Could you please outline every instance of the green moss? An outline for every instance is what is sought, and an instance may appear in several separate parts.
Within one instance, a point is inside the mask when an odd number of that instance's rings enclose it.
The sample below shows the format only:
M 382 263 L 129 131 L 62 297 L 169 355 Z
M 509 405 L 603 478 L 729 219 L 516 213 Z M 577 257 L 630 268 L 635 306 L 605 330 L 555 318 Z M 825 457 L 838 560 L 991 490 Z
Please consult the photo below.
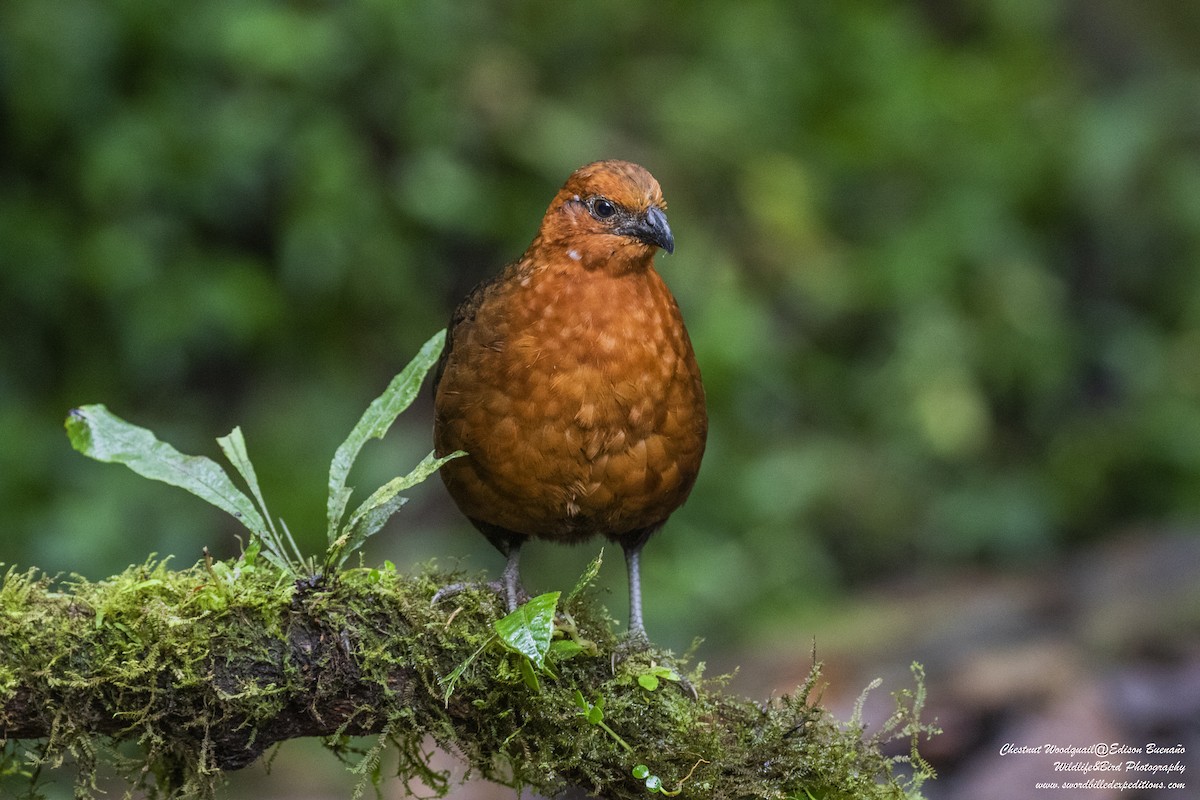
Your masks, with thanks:
M 434 607 L 429 599 L 449 578 L 430 569 L 410 578 L 389 569 L 352 569 L 322 581 L 289 582 L 273 567 L 243 562 L 203 562 L 175 572 L 162 561 L 151 560 L 96 583 L 75 578 L 59 584 L 33 572 L 9 572 L 0 591 L 0 725 L 6 733 L 4 764 L 18 763 L 17 736 L 37 737 L 26 746 L 35 762 L 54 765 L 69 757 L 78 772 L 77 794 L 90 796 L 98 764 L 114 764 L 131 784 L 165 796 L 210 797 L 224 769 L 244 766 L 277 740 L 320 734 L 335 753 L 349 758 L 351 735 L 379 732 L 379 742 L 354 762 L 364 782 L 372 779 L 385 748 L 399 755 L 398 777 L 443 787 L 447 781 L 427 766 L 421 743 L 427 735 L 461 755 L 477 776 L 550 794 L 570 784 L 615 797 L 650 796 L 632 769 L 643 763 L 665 789 L 687 797 L 867 798 L 917 797 L 919 784 L 905 784 L 894 775 L 896 760 L 882 756 L 879 739 L 864 742 L 858 721 L 840 725 L 814 701 L 818 670 L 796 694 L 763 707 L 728 697 L 697 667 L 657 649 L 623 651 L 606 613 L 586 592 L 565 601 L 561 634 L 588 641 L 588 648 L 552 649 L 536 692 L 527 687 L 518 656 L 497 644 L 491 625 L 503 612 L 491 592 L 468 590 Z M 921 732 L 919 688 L 903 700 L 887 734 L 914 737 Z M 576 703 L 576 691 L 591 702 L 602 697 L 605 728 L 589 721 Z M 447 698 L 442 680 L 476 653 Z M 637 679 L 650 673 L 683 678 L 661 680 L 651 692 Z M 137 743 L 136 756 L 120 755 L 127 742 Z

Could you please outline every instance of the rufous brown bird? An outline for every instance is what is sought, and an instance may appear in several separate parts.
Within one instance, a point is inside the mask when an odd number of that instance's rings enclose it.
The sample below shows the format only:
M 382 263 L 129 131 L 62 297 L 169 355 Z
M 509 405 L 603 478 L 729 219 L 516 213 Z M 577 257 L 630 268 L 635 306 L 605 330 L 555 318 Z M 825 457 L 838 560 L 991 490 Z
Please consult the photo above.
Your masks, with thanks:
M 706 442 L 707 418 L 701 375 L 677 303 L 654 267 L 654 252 L 675 250 L 660 186 L 646 169 L 626 161 L 594 162 L 575 171 L 554 197 L 533 240 L 521 258 L 475 288 L 453 313 L 444 352 L 434 374 L 436 452 L 440 455 L 463 449 L 468 454 L 439 469 L 449 493 L 474 526 L 507 558 L 503 582 L 510 611 L 517 606 L 520 546 L 531 538 L 573 543 L 599 535 L 621 544 L 627 559 L 630 594 L 630 635 L 644 638 L 639 569 L 641 547 L 686 499 L 697 477 Z

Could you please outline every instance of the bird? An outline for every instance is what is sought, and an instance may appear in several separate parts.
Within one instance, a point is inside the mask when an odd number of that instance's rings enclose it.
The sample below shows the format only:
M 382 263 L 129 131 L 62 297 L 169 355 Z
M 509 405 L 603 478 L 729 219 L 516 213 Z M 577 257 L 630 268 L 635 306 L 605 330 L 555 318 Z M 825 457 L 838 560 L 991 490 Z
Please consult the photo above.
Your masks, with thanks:
M 644 167 L 627 161 L 605 160 L 584 165 L 571 174 L 551 202 L 532 241 L 522 256 L 474 288 L 452 313 L 444 349 L 433 375 L 435 452 L 439 457 L 461 450 L 467 454 L 444 464 L 439 471 L 451 498 L 476 529 L 507 559 L 502 582 L 509 612 L 515 610 L 520 592 L 519 559 L 522 545 L 532 538 L 574 544 L 599 535 L 622 546 L 628 571 L 630 612 L 628 635 L 645 640 L 639 561 L 644 544 L 688 497 L 698 476 L 708 431 L 705 392 L 692 345 L 677 302 L 654 266 L 656 251 L 675 252 L 660 185 Z

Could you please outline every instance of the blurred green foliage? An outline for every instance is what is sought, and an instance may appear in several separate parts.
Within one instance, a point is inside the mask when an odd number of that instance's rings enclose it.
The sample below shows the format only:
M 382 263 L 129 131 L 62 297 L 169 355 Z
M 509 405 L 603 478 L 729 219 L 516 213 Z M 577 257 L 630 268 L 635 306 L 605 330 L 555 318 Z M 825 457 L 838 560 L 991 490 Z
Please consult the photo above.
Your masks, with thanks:
M 311 551 L 320 545 L 325 464 L 343 433 L 473 284 L 525 248 L 551 195 L 574 166 L 605 156 L 642 161 L 663 183 L 680 249 L 658 264 L 684 309 L 710 392 L 711 444 L 695 495 L 646 553 L 648 624 L 691 634 L 741 618 L 746 607 L 784 609 L 860 578 L 936 562 L 1036 559 L 1130 523 L 1195 518 L 1200 501 L 1200 7 L 1188 3 L 1056 2 L 721 2 L 495 3 L 4 0 L 0 14 L 0 497 L 5 561 L 101 576 L 157 550 L 190 563 L 204 547 L 231 552 L 234 532 L 199 503 L 72 454 L 60 423 L 70 406 L 99 401 L 190 452 L 216 453 L 211 439 L 241 424 L 266 491 Z M 431 482 L 375 553 L 446 560 L 488 550 Z M 359 483 L 388 477 L 429 450 L 428 396 L 384 448 Z M 565 567 L 528 577 L 532 589 L 563 588 L 595 551 L 589 546 Z

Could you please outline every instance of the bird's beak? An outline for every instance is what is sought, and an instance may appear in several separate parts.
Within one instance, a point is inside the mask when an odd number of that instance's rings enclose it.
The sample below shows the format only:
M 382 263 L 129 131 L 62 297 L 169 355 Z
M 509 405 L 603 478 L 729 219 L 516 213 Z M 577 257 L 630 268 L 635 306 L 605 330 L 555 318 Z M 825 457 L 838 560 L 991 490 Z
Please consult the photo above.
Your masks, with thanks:
M 629 221 L 620 232 L 637 239 L 646 244 L 660 247 L 669 254 L 673 253 L 674 247 L 674 240 L 664 211 L 656 206 L 650 206 L 643 214 Z

